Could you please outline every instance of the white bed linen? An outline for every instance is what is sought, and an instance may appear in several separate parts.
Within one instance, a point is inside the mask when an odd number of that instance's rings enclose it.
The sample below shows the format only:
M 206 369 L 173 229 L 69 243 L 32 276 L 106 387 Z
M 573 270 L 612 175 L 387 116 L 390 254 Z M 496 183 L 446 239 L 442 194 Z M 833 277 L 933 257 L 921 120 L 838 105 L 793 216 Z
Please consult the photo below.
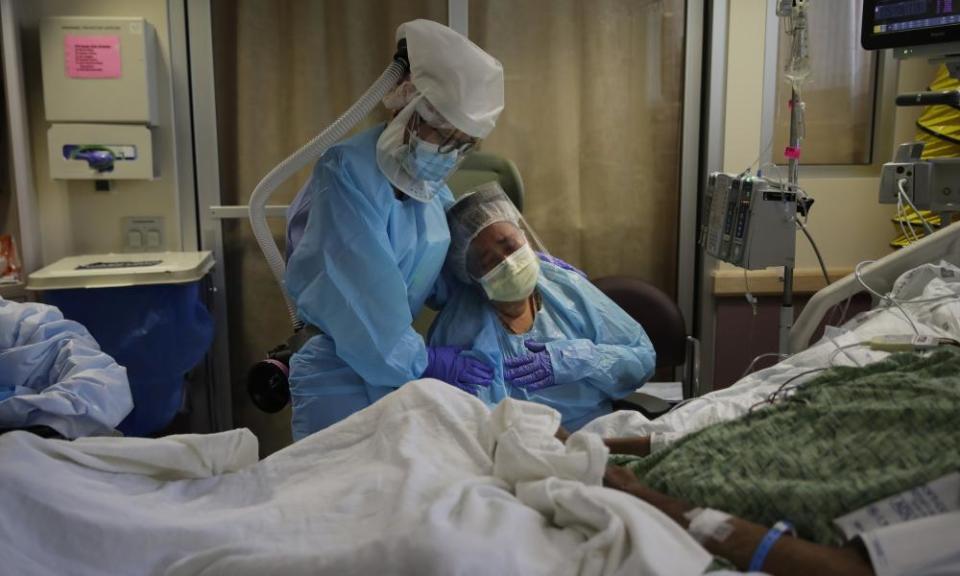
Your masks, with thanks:
M 730 387 L 687 402 L 653 421 L 634 411 L 619 411 L 588 423 L 582 430 L 606 436 L 651 436 L 651 448 L 656 452 L 686 435 L 713 424 L 737 418 L 762 401 L 789 380 L 795 378 L 790 385 L 805 382 L 817 377 L 816 371 L 800 377 L 805 372 L 824 367 L 832 360 L 834 365 L 863 365 L 885 358 L 889 354 L 870 350 L 866 347 L 853 347 L 834 354 L 841 347 L 867 341 L 874 337 L 895 334 L 914 334 L 903 313 L 895 307 L 882 305 L 858 315 L 840 327 L 828 327 L 823 339 L 810 348 L 771 367 L 746 376 Z M 902 305 L 913 320 L 921 334 L 960 340 L 960 269 L 946 262 L 920 266 L 905 273 L 895 283 L 891 293 Z
M 156 440 L 126 439 L 83 439 L 73 442 L 45 440 L 20 432 L 0 436 L 0 555 L 3 574 L 330 574 L 339 576 L 377 574 L 701 574 L 711 557 L 671 520 L 637 498 L 599 486 L 608 452 L 597 437 L 578 432 L 564 445 L 552 438 L 560 415 L 546 406 L 510 400 L 491 413 L 480 401 L 436 380 L 411 382 L 369 408 L 256 464 L 256 439 L 245 429 L 209 436 L 182 436 Z

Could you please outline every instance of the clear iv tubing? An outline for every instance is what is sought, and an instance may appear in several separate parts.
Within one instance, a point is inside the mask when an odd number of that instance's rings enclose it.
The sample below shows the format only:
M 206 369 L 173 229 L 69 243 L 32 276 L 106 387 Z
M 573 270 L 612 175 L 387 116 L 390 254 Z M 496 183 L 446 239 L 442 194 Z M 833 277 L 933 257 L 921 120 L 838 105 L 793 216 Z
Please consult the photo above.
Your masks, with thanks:
M 339 141 L 351 129 L 371 112 L 406 73 L 408 65 L 405 61 L 398 59 L 393 61 L 370 88 L 342 115 L 319 134 L 275 167 L 258 183 L 249 200 L 249 217 L 254 235 L 282 292 L 291 322 L 295 330 L 302 328 L 303 323 L 298 317 L 295 304 L 286 292 L 284 278 L 285 262 L 266 221 L 265 206 L 273 192 L 292 175 L 308 164 L 315 161 L 331 146 Z

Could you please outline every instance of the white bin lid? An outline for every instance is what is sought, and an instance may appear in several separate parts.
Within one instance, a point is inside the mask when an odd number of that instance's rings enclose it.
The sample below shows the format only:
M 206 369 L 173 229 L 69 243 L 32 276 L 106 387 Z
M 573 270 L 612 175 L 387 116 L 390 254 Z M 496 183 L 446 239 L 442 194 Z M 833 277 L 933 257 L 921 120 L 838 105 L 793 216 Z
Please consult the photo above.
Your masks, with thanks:
M 195 252 L 171 252 L 83 255 L 64 258 L 29 275 L 26 288 L 30 290 L 44 290 L 123 287 L 164 284 L 179 284 L 196 282 L 203 278 L 215 264 L 211 251 Z

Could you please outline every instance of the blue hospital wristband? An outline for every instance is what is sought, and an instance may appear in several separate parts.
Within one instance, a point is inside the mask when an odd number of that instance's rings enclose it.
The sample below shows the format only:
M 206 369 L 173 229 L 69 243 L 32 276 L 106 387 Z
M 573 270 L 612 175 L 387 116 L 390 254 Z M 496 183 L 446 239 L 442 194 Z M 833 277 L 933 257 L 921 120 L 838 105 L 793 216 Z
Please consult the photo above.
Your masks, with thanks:
M 758 546 L 751 560 L 748 570 L 752 572 L 761 570 L 771 549 L 784 533 L 788 532 L 795 534 L 794 526 L 789 521 L 779 521 L 768 531 Z

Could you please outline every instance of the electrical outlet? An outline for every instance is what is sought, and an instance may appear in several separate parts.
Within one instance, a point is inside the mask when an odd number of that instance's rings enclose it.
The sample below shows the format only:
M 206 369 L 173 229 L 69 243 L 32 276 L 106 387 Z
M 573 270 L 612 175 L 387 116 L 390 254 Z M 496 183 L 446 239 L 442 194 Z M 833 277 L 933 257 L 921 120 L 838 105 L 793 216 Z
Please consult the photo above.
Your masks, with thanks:
M 157 252 L 165 250 L 164 227 L 164 219 L 160 217 L 125 217 L 123 221 L 122 233 L 124 250 L 131 252 Z

